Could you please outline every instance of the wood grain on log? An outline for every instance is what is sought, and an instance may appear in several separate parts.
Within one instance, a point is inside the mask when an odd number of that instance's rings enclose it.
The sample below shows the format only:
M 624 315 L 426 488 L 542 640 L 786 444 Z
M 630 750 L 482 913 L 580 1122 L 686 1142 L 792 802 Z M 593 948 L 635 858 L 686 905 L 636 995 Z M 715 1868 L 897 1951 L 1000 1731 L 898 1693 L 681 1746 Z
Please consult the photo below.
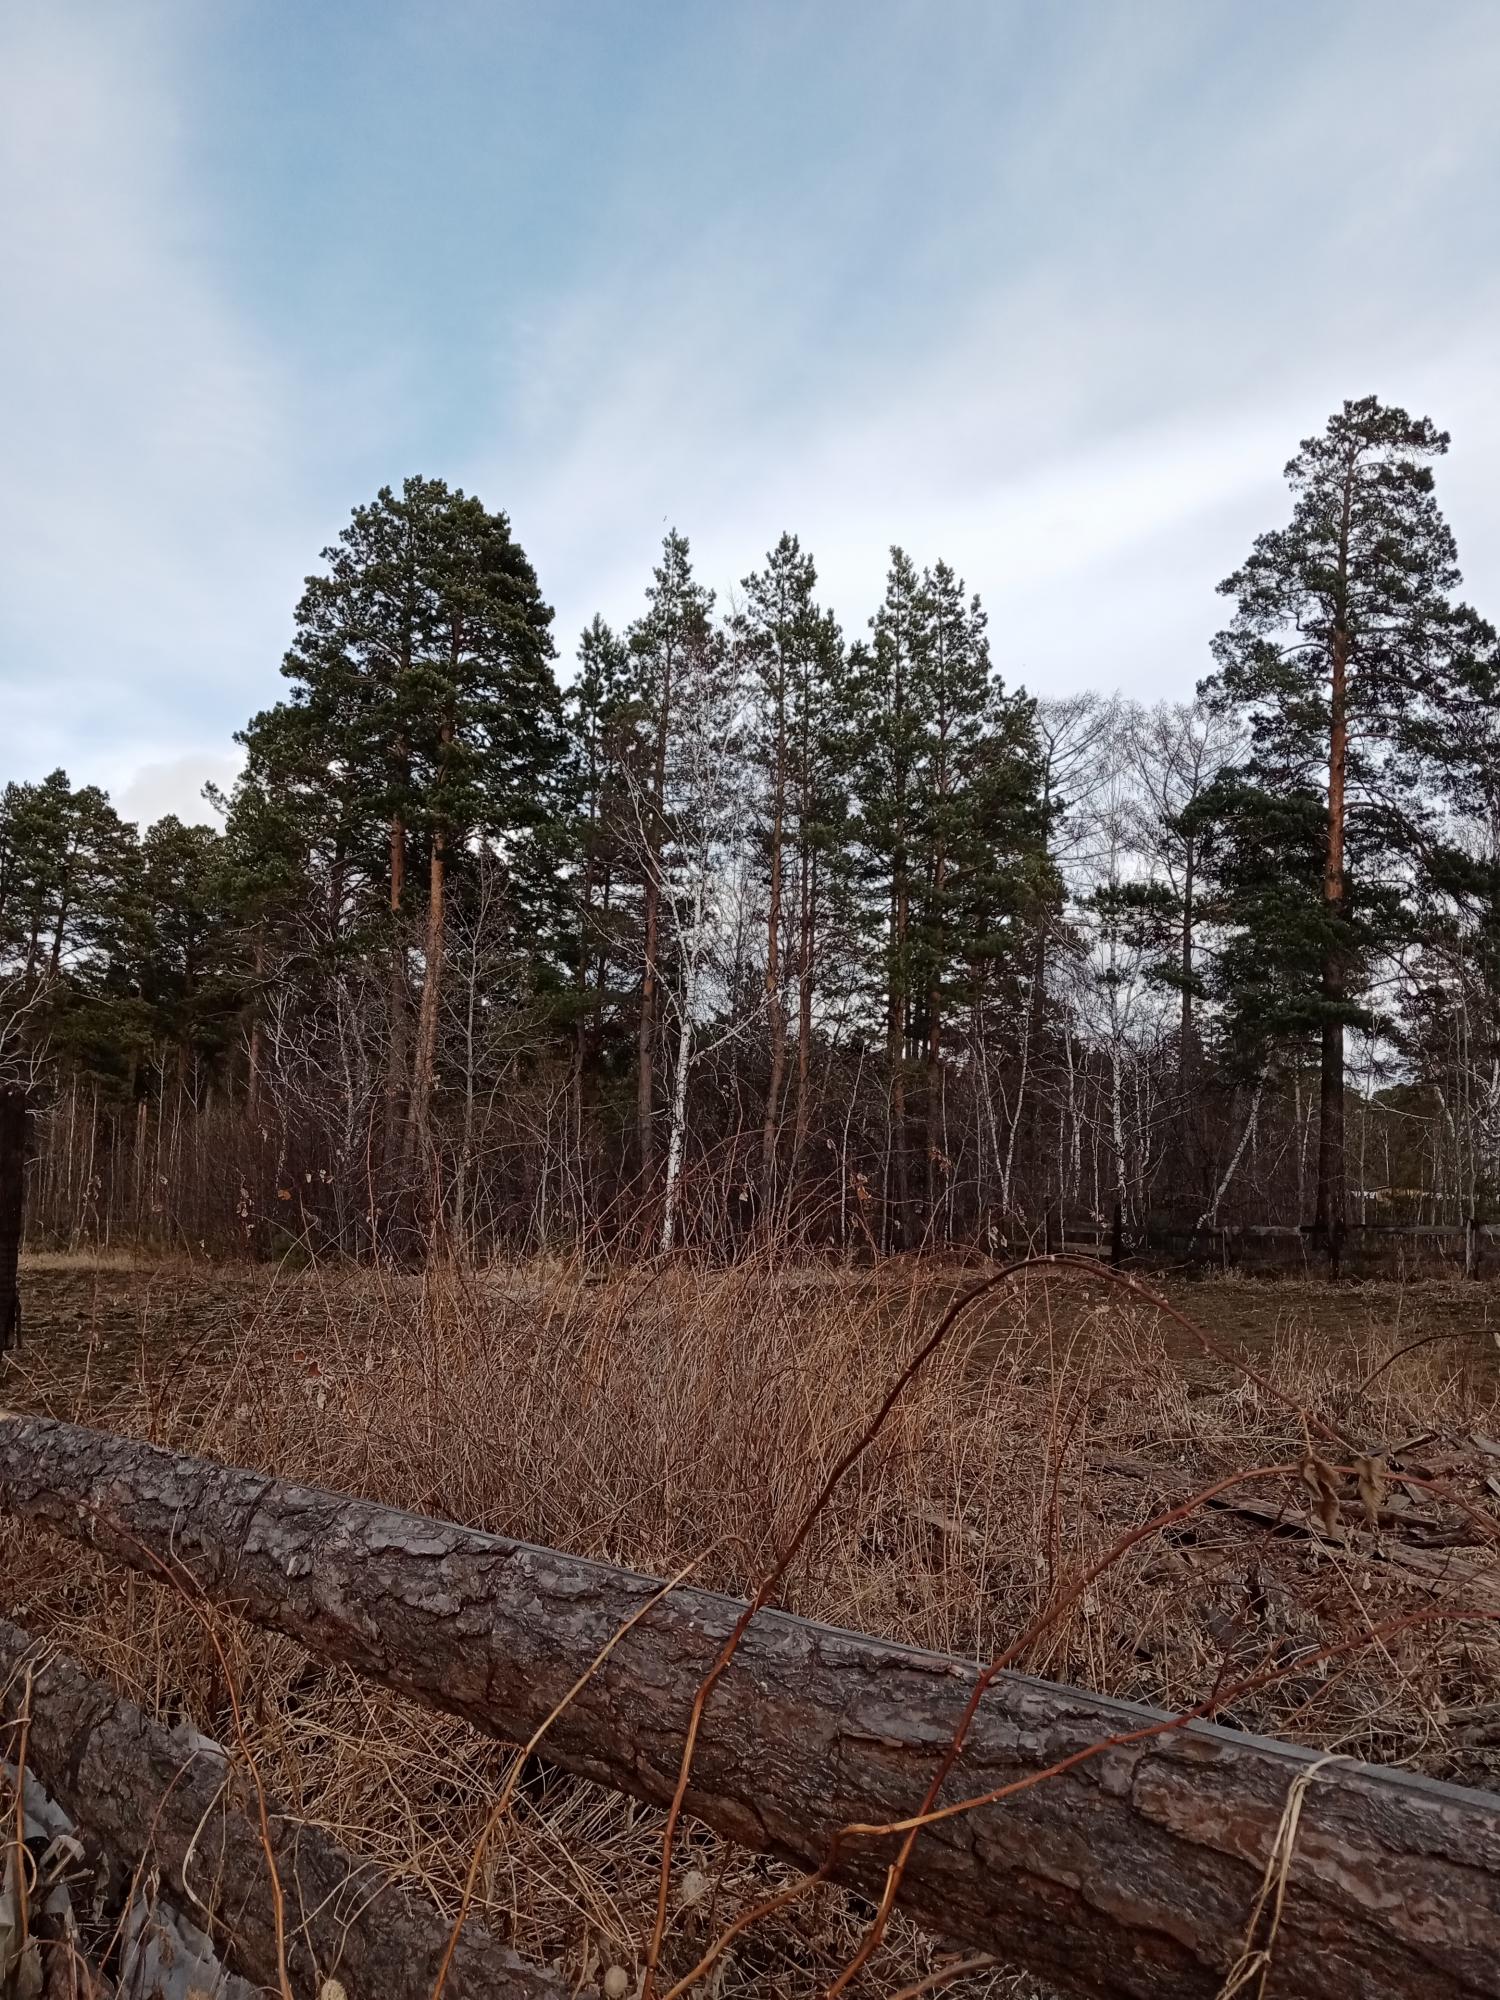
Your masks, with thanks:
M 205 1904 L 212 1911 L 215 1936 L 238 1971 L 260 1988 L 280 1992 L 271 1881 L 250 1781 L 218 1744 L 186 1730 L 163 1728 L 70 1662 L 0 1618 L 0 1721 L 13 1722 L 27 1711 L 26 1762 L 78 1827 L 131 1869 L 143 1860 L 156 1866 L 178 1906 L 202 1921 Z M 325 1980 L 336 1976 L 352 2000 L 428 2000 L 451 1928 L 434 1906 L 392 1884 L 381 1869 L 352 1857 L 319 1829 L 275 1814 L 271 1842 L 286 1908 L 289 1970 L 295 1994 L 316 2000 Z M 462 1935 L 445 1990 L 452 2000 L 564 2000 L 576 1992 L 573 1981 L 528 1965 L 474 1923 Z
M 523 1740 L 658 1585 L 612 1567 L 39 1418 L 0 1418 L 0 1509 L 47 1524 L 149 1571 L 140 1546 L 170 1553 L 215 1600 L 383 1684 L 513 1741 Z M 1193 1725 L 1131 1745 L 1116 1745 L 1006 1801 L 925 1831 L 904 1877 L 903 1904 L 929 1927 L 1029 1968 L 1062 1993 L 1147 2000 L 1215 1994 L 1234 1958 L 1294 1781 L 1309 1773 L 1310 1752 L 1227 1730 Z M 693 1814 L 748 1847 L 816 1864 L 843 1823 L 893 1820 L 914 1810 L 974 1685 L 975 1667 L 770 1611 L 757 1618 L 707 1708 L 688 1805 Z M 1391 1770 L 1350 1765 L 1321 1769 L 1306 1788 L 1268 1992 L 1283 2000 L 1435 2000 L 1500 1995 L 1500 1799 Z M 742 1607 L 730 1598 L 680 1587 L 639 1621 L 552 1728 L 545 1753 L 563 1767 L 654 1803 L 670 1798 L 693 1694 Z M 1142 1707 L 1010 1675 L 986 1694 L 945 1798 L 983 1793 L 1161 1719 Z M 867 1888 L 880 1880 L 890 1842 L 854 1857 L 842 1875 Z

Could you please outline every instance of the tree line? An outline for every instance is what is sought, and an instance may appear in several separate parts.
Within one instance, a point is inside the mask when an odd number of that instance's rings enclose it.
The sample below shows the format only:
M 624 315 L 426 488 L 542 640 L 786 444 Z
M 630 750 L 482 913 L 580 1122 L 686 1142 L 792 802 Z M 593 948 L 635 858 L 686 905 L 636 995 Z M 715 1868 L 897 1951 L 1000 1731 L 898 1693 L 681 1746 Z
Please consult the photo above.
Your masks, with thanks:
M 262 1252 L 294 1239 L 357 1254 L 415 1256 L 437 1241 L 475 1255 L 549 1246 L 730 1245 L 765 1236 L 884 1252 L 1105 1231 L 1130 1244 L 1160 1220 L 1197 1238 L 1232 1220 L 1299 1223 L 1337 1266 L 1350 1220 L 1487 1221 L 1500 1167 L 1500 753 L 1495 632 L 1467 605 L 1432 474 L 1448 437 L 1374 398 L 1345 404 L 1287 465 L 1288 511 L 1221 586 L 1228 613 L 1194 700 L 1145 708 L 1099 694 L 1056 699 L 1007 685 L 993 662 L 986 608 L 947 564 L 892 548 L 882 601 L 855 634 L 820 600 L 814 557 L 788 532 L 720 605 L 674 529 L 624 631 L 594 618 L 561 677 L 551 610 L 507 516 L 438 480 L 412 478 L 355 510 L 296 605 L 283 694 L 240 731 L 245 767 L 208 829 L 167 818 L 138 832 L 95 786 L 11 782 L 0 801 L 0 1055 L 43 1107 L 38 1216 L 56 1233 L 154 1232 Z

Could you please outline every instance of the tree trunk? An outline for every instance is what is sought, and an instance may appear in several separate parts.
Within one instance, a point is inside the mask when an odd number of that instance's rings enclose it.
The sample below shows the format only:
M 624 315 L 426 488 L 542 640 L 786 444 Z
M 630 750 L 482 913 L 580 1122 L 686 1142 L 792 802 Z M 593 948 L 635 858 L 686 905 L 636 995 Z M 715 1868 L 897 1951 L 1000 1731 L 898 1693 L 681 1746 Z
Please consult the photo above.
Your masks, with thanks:
M 446 937 L 446 870 L 450 833 L 445 796 L 456 729 L 455 701 L 451 695 L 444 706 L 440 724 L 438 763 L 434 786 L 436 808 L 430 844 L 428 912 L 424 945 L 424 977 L 419 1008 L 408 1121 L 410 1148 L 414 1160 L 416 1185 L 427 1189 L 426 1227 L 434 1227 L 442 1198 L 432 1154 L 431 1105 L 435 1085 Z M 462 620 L 454 619 L 449 667 L 455 683 L 459 675 L 463 640 Z
M 1180 983 L 1178 1090 L 1180 1109 L 1178 1124 L 1182 1174 L 1185 1182 L 1196 1181 L 1200 1119 L 1193 1097 L 1196 1066 L 1195 1027 L 1192 985 L 1194 972 L 1196 860 L 1194 840 L 1189 836 L 1184 842 L 1182 908 L 1179 973 Z
M 693 1027 L 693 1010 L 696 1005 L 696 973 L 690 969 L 687 988 L 683 1000 L 673 1077 L 660 1246 L 663 1252 L 670 1252 L 674 1245 L 681 1178 L 684 1156 Z
M 673 689 L 673 661 L 670 642 L 664 651 L 649 819 L 647 826 L 644 913 L 644 963 L 637 1042 L 637 1147 L 643 1182 L 649 1182 L 655 1158 L 654 1094 L 654 1039 L 656 1026 L 660 919 L 660 877 L 663 851 L 667 761 Z
M 1341 627 L 1333 633 L 1327 835 L 1323 890 L 1326 913 L 1335 933 L 1324 955 L 1321 985 L 1325 1012 L 1321 1036 L 1320 1115 L 1315 1226 L 1327 1253 L 1330 1279 L 1339 1277 L 1346 1220 L 1346 1170 L 1344 1132 L 1344 1079 L 1345 1030 L 1341 1012 L 1345 999 L 1345 962 L 1339 931 L 1343 923 L 1345 895 L 1344 854 L 1347 735 L 1347 635 Z
M 773 790 L 765 984 L 769 1048 L 769 1070 L 761 1153 L 762 1210 L 769 1221 L 775 1194 L 775 1170 L 786 1062 L 786 1026 L 781 987 L 781 935 L 783 888 L 783 865 L 786 743 L 784 667 L 778 695 L 777 738 L 772 782 Z
M 591 1023 L 596 1025 L 602 1005 L 603 972 L 601 963 L 599 994 L 590 1010 L 589 979 L 594 957 L 594 897 L 599 838 L 599 812 L 600 782 L 591 752 L 588 798 L 588 817 L 584 840 L 584 858 L 579 894 L 579 930 L 578 955 L 574 984 L 576 1014 L 574 1044 L 573 1107 L 575 1144 L 582 1153 L 585 1077 L 591 1063 Z
M 257 1988 L 280 1991 L 273 1897 L 253 1786 L 222 1747 L 186 1727 L 169 1730 L 8 1621 L 0 1620 L 0 1718 L 12 1725 L 27 1717 L 27 1765 L 74 1824 L 129 1870 L 154 1864 L 181 1910 L 202 1921 L 198 1898 L 216 1889 L 215 1942 Z M 448 1942 L 450 1924 L 428 1901 L 382 1879 L 378 1868 L 345 1852 L 320 1829 L 272 1810 L 269 1836 L 284 1899 L 288 1970 L 298 2000 L 316 2000 L 335 1976 L 356 2000 L 429 2000 Z M 560 2000 L 574 1991 L 573 1981 L 528 1965 L 472 1922 L 462 1932 L 444 1990 L 449 2000 Z
M 408 1121 L 419 1181 L 426 1183 L 431 1179 L 431 1102 L 435 1085 L 446 936 L 446 884 L 447 830 L 441 823 L 433 829 L 430 854 L 428 908 L 424 944 L 424 975 L 418 1014 Z
M 810 1119 L 810 1095 L 814 941 L 815 935 L 816 857 L 810 855 L 804 841 L 800 861 L 799 913 L 797 1084 L 797 1100 L 793 1151 L 794 1171 L 800 1165 L 807 1141 Z
M 77 842 L 70 844 L 66 858 L 68 866 L 65 868 L 59 894 L 59 903 L 49 959 L 49 974 L 55 980 L 59 974 L 67 920 L 71 907 L 71 893 L 72 865 L 77 855 Z
M 1051 1215 L 1051 1188 L 1043 1157 L 1041 1080 L 1047 1019 L 1047 985 L 1049 954 L 1049 910 L 1039 884 L 1035 916 L 1036 929 L 1033 943 L 1027 1036 L 1028 1062 L 1035 1079 L 1030 1101 L 1018 1104 L 1018 1116 L 1024 1107 L 1027 1118 L 1023 1157 L 1029 1182 L 1026 1192 L 1033 1215 L 1039 1206 L 1045 1218 Z M 1050 827 L 1051 799 L 1050 779 L 1044 779 L 1043 800 L 1043 825 Z M 1066 1170 L 1060 1159 L 1058 1177 L 1058 1202 L 1066 1200 Z
M 939 1163 L 943 1159 L 942 1034 L 942 953 L 946 927 L 941 905 L 946 883 L 946 859 L 942 837 L 938 838 L 932 864 L 933 925 L 930 946 L 933 956 L 926 998 L 925 1095 L 925 1164 L 928 1201 L 926 1236 L 935 1238 L 944 1179 Z
M 947 1801 L 1051 1775 L 1004 1800 L 927 1828 L 902 1879 L 902 1905 L 945 1937 L 995 1952 L 1066 1994 L 1126 2000 L 1209 2000 L 1237 1958 L 1296 1783 L 1306 1786 L 1273 1949 L 1277 2000 L 1494 2000 L 1500 1952 L 1500 1800 L 1408 1774 L 1351 1764 L 1316 1771 L 1312 1752 L 1010 1674 L 998 1678 L 978 1708 Z M 658 1805 L 671 1797 L 694 1695 L 743 1608 L 736 1600 L 678 1587 L 624 1631 L 658 1586 L 615 1568 L 40 1418 L 0 1417 L 0 1505 L 151 1572 L 147 1549 L 170 1555 L 214 1601 L 382 1684 L 514 1742 L 523 1740 L 592 1666 L 549 1732 L 546 1755 L 562 1767 Z M 975 1666 L 767 1611 L 755 1619 L 705 1707 L 686 1810 L 735 1841 L 806 1864 L 821 1861 L 837 1828 L 854 1821 L 884 1824 L 914 1811 L 973 1693 Z M 891 1842 L 855 1847 L 838 1872 L 869 1894 L 883 1879 Z
M 384 1089 L 382 1151 L 385 1185 L 381 1192 L 387 1201 L 394 1199 L 400 1174 L 405 1102 L 408 1085 L 408 1027 L 409 993 L 403 918 L 406 829 L 404 817 L 398 812 L 392 815 L 388 837 L 389 872 L 388 895 L 389 939 L 389 1005 L 388 1044 Z
M 887 1007 L 887 1054 L 889 1070 L 890 1150 L 893 1193 L 888 1188 L 885 1239 L 886 1250 L 910 1248 L 910 1184 L 908 1119 L 906 1085 L 907 1038 L 906 973 L 905 947 L 908 924 L 907 894 L 902 877 L 905 856 L 897 852 L 891 900 L 891 961 Z
M 643 972 L 637 1038 L 637 1149 L 643 1181 L 649 1182 L 654 1160 L 654 1085 L 653 1062 L 656 1003 L 656 964 L 659 934 L 659 889 L 655 877 L 660 858 L 653 847 L 648 865 L 651 872 L 646 885 L 644 920 L 645 963 Z
M 1193 996 L 1195 859 L 1193 843 L 1190 839 L 1185 846 L 1183 880 L 1183 903 L 1179 974 L 1181 983 L 1179 1033 L 1179 1085 L 1186 1102 L 1191 1080 L 1193 1048 Z
M 1209 1205 L 1199 1217 L 1194 1232 L 1194 1243 L 1204 1228 L 1216 1228 L 1220 1209 L 1240 1164 L 1254 1137 L 1269 1070 L 1263 1066 L 1256 1080 L 1246 1121 L 1235 1149 Z
M 264 1035 L 262 1016 L 262 997 L 266 959 L 265 921 L 263 916 L 257 924 L 253 951 L 251 1013 L 247 1050 L 245 1113 L 247 1121 L 253 1125 L 258 1115 L 263 1059 Z
M 24 1165 L 29 1114 L 25 1096 L 20 1087 L 0 1084 L 0 1355 L 18 1342 L 21 1320 L 18 1264 L 24 1214 Z

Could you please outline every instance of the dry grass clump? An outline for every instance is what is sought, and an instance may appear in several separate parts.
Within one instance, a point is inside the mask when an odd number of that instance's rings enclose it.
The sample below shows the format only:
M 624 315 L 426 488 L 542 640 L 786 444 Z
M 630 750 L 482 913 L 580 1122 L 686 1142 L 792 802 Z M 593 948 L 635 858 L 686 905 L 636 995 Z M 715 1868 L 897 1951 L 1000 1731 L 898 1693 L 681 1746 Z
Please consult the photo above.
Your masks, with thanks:
M 744 1267 L 724 1272 L 652 1271 L 592 1282 L 580 1271 L 436 1272 L 421 1280 L 321 1271 L 219 1277 L 195 1313 L 190 1286 L 93 1336 L 84 1314 L 67 1355 L 28 1349 L 6 1397 L 235 1461 L 664 1575 L 695 1561 L 694 1582 L 742 1592 L 769 1569 L 839 1454 L 860 1432 L 932 1319 L 935 1288 L 870 1272 L 821 1279 Z M 1298 1461 L 1309 1446 L 1301 1404 L 1375 1454 L 1412 1439 L 1477 1509 L 1493 1505 L 1472 1437 L 1500 1431 L 1492 1344 L 1461 1337 L 1399 1352 L 1422 1333 L 1409 1308 L 1338 1340 L 1285 1315 L 1268 1286 L 1260 1387 L 1205 1359 L 1146 1306 L 1103 1285 L 1049 1280 L 981 1302 L 934 1357 L 821 1517 L 780 1593 L 787 1608 L 893 1638 L 984 1659 L 1003 1649 L 1127 1529 L 1226 1472 Z M 1284 1534 L 1226 1511 L 1204 1511 L 1127 1554 L 1042 1634 L 1026 1670 L 1179 1709 L 1200 1701 L 1241 1663 L 1283 1662 L 1285 1675 L 1231 1712 L 1240 1725 L 1484 1783 L 1500 1778 L 1500 1658 L 1489 1626 L 1420 1626 L 1329 1669 L 1297 1662 L 1432 1597 L 1431 1587 L 1383 1558 L 1377 1536 Z M 267 1785 L 291 1806 L 457 1907 L 466 1867 L 506 1768 L 506 1752 L 465 1728 L 314 1664 L 289 1643 L 225 1626 L 220 1634 L 251 1708 Z M 476 1907 L 522 1951 L 573 1972 L 636 1962 L 654 1906 L 660 1815 L 536 1764 L 489 1848 Z M 88 1554 L 8 1531 L 4 1549 L 15 1612 L 167 1713 L 216 1727 L 226 1703 L 220 1667 L 192 1613 L 154 1584 L 116 1576 Z M 715 1975 L 720 1995 L 810 1993 L 854 1951 L 868 1910 L 830 1890 L 743 1938 Z M 681 1963 L 781 1873 L 690 1827 L 679 1849 L 670 1957 Z M 933 1946 L 895 1926 L 858 1990 L 890 1995 L 937 1963 Z M 1425 1499 L 1381 1534 L 1463 1536 L 1466 1516 Z M 948 1987 L 954 1993 L 1024 1992 L 995 1975 Z M 1295 1480 L 1252 1491 L 1301 1511 Z M 1193 1300 L 1211 1326 L 1216 1287 Z

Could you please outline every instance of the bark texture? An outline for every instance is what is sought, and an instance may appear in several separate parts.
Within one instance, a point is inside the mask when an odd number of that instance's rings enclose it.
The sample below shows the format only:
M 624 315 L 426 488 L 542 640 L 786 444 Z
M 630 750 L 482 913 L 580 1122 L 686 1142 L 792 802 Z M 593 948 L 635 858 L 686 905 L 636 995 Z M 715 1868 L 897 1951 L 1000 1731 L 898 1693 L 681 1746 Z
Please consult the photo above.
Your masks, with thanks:
M 280 1992 L 270 1877 L 251 1784 L 218 1744 L 183 1728 L 169 1730 L 7 1621 L 0 1621 L 0 1722 L 12 1723 L 28 1712 L 27 1763 L 80 1830 L 131 1869 L 145 1857 L 159 1869 L 175 1902 L 201 1920 L 205 1903 L 212 1912 L 214 1937 L 238 1971 L 259 1987 Z M 447 1943 L 450 1925 L 431 1905 L 391 1884 L 379 1869 L 348 1854 L 318 1829 L 276 1814 L 271 1820 L 273 1852 L 286 1908 L 288 1966 L 295 1993 L 317 2000 L 323 1981 L 336 1976 L 352 2000 L 428 2000 Z M 563 2000 L 574 1993 L 573 1981 L 528 1965 L 475 1925 L 465 1927 L 444 1991 L 454 2000 Z
M 214 1599 L 383 1684 L 515 1741 L 531 1730 L 657 1586 L 626 1571 L 39 1418 L 0 1418 L 0 1506 L 146 1567 L 137 1544 L 172 1553 Z M 1192 1725 L 1144 1742 L 1115 1746 L 1007 1801 L 924 1832 L 905 1877 L 904 1905 L 931 1928 L 1029 1968 L 1063 1994 L 1169 2000 L 1215 1995 L 1236 1955 L 1294 1781 L 1308 1772 L 1310 1753 L 1229 1730 Z M 894 1819 L 914 1810 L 975 1683 L 973 1666 L 769 1611 L 756 1619 L 705 1712 L 688 1809 L 743 1845 L 811 1863 L 843 1823 Z M 1500 1799 L 1387 1769 L 1325 1767 L 1307 1785 L 1267 1991 L 1279 2000 L 1437 2000 L 1500 1995 Z M 559 1765 L 651 1802 L 670 1797 L 693 1694 L 742 1607 L 735 1600 L 682 1587 L 624 1637 L 552 1729 L 546 1754 Z M 1145 1708 L 1011 1675 L 986 1694 L 945 1799 L 982 1793 L 1160 1719 Z M 881 1878 L 889 1841 L 853 1857 L 843 1876 L 866 1888 Z

